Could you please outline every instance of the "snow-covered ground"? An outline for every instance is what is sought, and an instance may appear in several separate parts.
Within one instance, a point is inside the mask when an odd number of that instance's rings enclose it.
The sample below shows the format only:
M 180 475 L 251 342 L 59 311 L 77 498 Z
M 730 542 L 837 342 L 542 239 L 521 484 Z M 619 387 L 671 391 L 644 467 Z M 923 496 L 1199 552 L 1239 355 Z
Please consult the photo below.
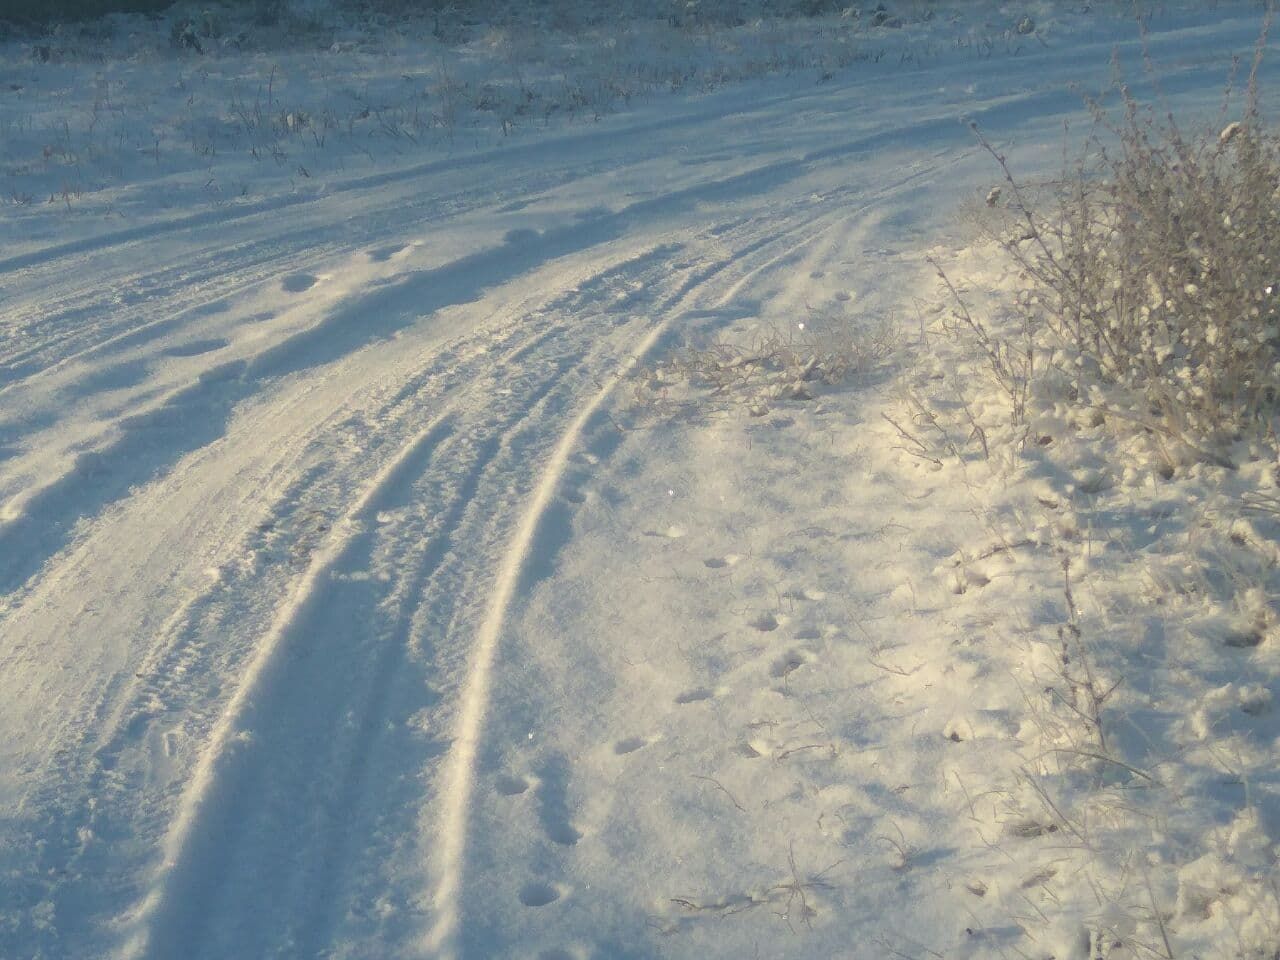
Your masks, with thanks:
M 978 361 L 942 332 L 949 305 L 926 255 L 994 310 L 1018 280 L 974 235 L 965 212 L 1001 178 L 967 125 L 971 120 L 1030 178 L 1060 170 L 1064 121 L 1086 123 L 1079 92 L 1105 88 L 1116 48 L 1145 96 L 1139 29 L 1112 5 L 920 3 L 802 17 L 711 15 L 709 1 L 665 18 L 563 6 L 475 22 L 356 22 L 321 8 L 266 29 L 191 7 L 193 48 L 173 45 L 181 12 L 0 43 L 0 958 L 498 957 L 1274 957 L 1279 946 L 1276 529 L 1239 505 L 1275 497 L 1275 463 L 1161 472 L 1066 412 L 1036 421 L 1038 442 L 1010 454 Z M 1249 53 L 1261 26 L 1257 3 L 1163 5 L 1146 24 L 1163 98 L 1182 115 L 1216 119 L 1231 55 Z M 866 347 L 861 368 L 840 382 L 762 383 L 751 349 L 777 343 Z M 684 375 L 710 342 L 736 365 L 718 391 Z M 928 420 L 927 411 L 969 404 L 973 429 Z

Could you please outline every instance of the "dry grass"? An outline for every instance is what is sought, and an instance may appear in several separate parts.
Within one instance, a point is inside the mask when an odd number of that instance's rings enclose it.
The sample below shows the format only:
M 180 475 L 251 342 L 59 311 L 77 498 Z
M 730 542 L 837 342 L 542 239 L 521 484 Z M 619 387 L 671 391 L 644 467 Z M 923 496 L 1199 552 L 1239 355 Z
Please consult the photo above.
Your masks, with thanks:
M 690 388 L 702 397 L 697 404 L 722 402 L 745 405 L 753 416 L 763 416 L 780 401 L 811 401 L 822 385 L 832 386 L 873 373 L 888 364 L 896 350 L 897 337 L 894 323 L 811 311 L 807 319 L 786 330 L 770 325 L 746 340 L 718 338 L 705 345 L 687 347 L 672 354 L 657 367 L 644 371 L 637 390 L 637 400 L 661 398 L 674 386 Z

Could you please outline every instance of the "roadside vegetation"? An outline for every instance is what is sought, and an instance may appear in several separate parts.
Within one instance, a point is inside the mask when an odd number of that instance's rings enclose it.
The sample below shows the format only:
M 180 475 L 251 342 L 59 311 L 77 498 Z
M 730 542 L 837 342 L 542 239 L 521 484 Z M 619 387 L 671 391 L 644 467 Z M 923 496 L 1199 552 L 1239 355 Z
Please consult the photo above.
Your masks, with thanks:
M 998 183 L 971 208 L 980 239 L 963 255 L 939 250 L 934 260 L 943 302 L 922 343 L 934 359 L 906 378 L 897 410 L 886 414 L 890 436 L 915 467 L 964 483 L 992 526 L 1017 524 L 998 552 L 1026 600 L 1003 620 L 1017 652 L 1010 667 L 1033 722 L 1012 802 L 1043 834 L 1054 833 L 1057 862 L 1038 886 L 1052 895 L 1004 903 L 1042 955 L 1090 957 L 1274 957 L 1280 937 L 1280 887 L 1266 826 L 1280 811 L 1264 780 L 1278 732 L 1272 706 L 1279 679 L 1280 489 L 1280 144 L 1265 117 L 1260 69 L 1270 30 L 1268 17 L 1251 61 L 1233 63 L 1217 120 L 1185 123 L 1163 102 L 1155 64 L 1144 64 L 1155 102 L 1142 102 L 1122 79 L 1105 98 L 1088 100 L 1093 126 L 1059 179 L 1024 182 L 996 144 L 974 129 L 998 172 Z M 961 550 L 956 569 L 968 570 L 975 558 Z
M 974 241 L 965 249 L 936 248 L 929 260 L 940 283 L 914 331 L 846 317 L 835 352 L 807 341 L 805 317 L 793 331 L 686 348 L 640 378 L 636 394 L 644 407 L 668 411 L 734 408 L 744 419 L 810 401 L 872 371 L 898 368 L 898 396 L 882 410 L 875 445 L 896 449 L 904 498 L 955 511 L 956 551 L 934 571 L 956 621 L 982 625 L 960 656 L 1010 685 L 1017 766 L 973 793 L 962 783 L 975 844 L 989 859 L 957 888 L 972 900 L 974 954 L 1088 959 L 1214 957 L 1274 960 L 1280 938 L 1280 881 L 1269 826 L 1280 814 L 1271 786 L 1280 727 L 1273 706 L 1280 683 L 1280 173 L 1280 143 L 1266 117 L 1261 68 L 1272 25 L 1268 17 L 1253 55 L 1232 63 L 1218 116 L 1184 121 L 1163 101 L 1157 64 L 1146 58 L 1143 79 L 1155 93 L 1145 102 L 1123 79 L 1087 104 L 1092 126 L 1082 139 L 1071 135 L 1062 174 L 1048 181 L 1024 180 L 998 145 L 973 128 L 997 175 L 965 213 Z M 972 716 L 943 732 L 959 746 L 975 738 Z M 995 694 L 975 686 L 974 706 L 993 706 Z M 965 541 L 959 529 L 975 522 L 985 539 Z
M 1014 424 L 1027 424 L 1038 409 L 1060 402 L 1152 438 L 1166 473 L 1192 462 L 1210 462 L 1233 470 L 1240 458 L 1275 449 L 1275 417 L 1280 381 L 1280 144 L 1260 113 L 1258 75 L 1267 34 L 1263 32 L 1240 104 L 1224 103 L 1223 121 L 1215 131 L 1185 132 L 1171 113 L 1139 103 L 1123 83 L 1116 90 L 1121 117 L 1090 101 L 1095 123 L 1078 164 L 1059 181 L 1038 190 L 1021 185 L 996 148 L 977 134 L 1004 173 L 1005 184 L 992 190 L 987 204 L 1001 213 L 983 223 L 989 237 L 1015 266 L 1023 287 L 1009 306 L 1014 328 L 996 331 L 969 311 L 957 294 L 957 316 L 987 356 L 991 373 L 1007 396 Z
M 769 530 L 783 506 L 803 515 L 778 570 L 809 565 L 818 586 L 771 580 L 767 597 L 740 596 L 751 655 L 772 659 L 727 681 L 767 685 L 728 768 L 859 755 L 865 742 L 815 718 L 801 684 L 827 682 L 832 716 L 844 722 L 856 688 L 823 657 L 857 656 L 888 703 L 927 706 L 904 746 L 937 763 L 938 784 L 904 773 L 901 790 L 927 792 L 973 847 L 954 851 L 923 825 L 910 837 L 913 797 L 878 797 L 874 816 L 902 816 L 880 835 L 855 819 L 828 830 L 850 849 L 878 845 L 895 878 L 946 861 L 946 891 L 973 913 L 956 955 L 1098 960 L 1211 957 L 1277 960 L 1280 916 L 1275 773 L 1280 734 L 1280 276 L 1280 142 L 1266 116 L 1262 67 L 1269 21 L 1252 56 L 1233 64 L 1217 117 L 1185 121 L 1162 101 L 1156 65 L 1146 62 L 1147 100 L 1122 81 L 1087 104 L 1092 124 L 1052 181 L 1025 180 L 999 144 L 975 127 L 993 179 L 965 213 L 971 243 L 931 253 L 938 286 L 911 316 L 877 317 L 853 295 L 755 328 L 749 298 L 672 322 L 717 335 L 678 347 L 632 379 L 636 428 L 712 413 L 726 436 L 752 439 L 750 493 L 775 461 L 805 466 L 778 479 L 773 497 L 747 500 L 734 528 Z M 786 73 L 814 87 L 861 63 L 892 71 L 944 54 L 979 60 L 1049 42 L 1044 24 L 1010 4 L 994 27 L 932 29 L 932 3 L 849 6 L 816 0 L 665 4 L 641 17 L 588 5 L 531 4 L 517 13 L 386 0 L 332 9 L 264 0 L 248 6 L 175 4 L 156 19 L 112 20 L 26 33 L 0 50 L 16 68 L 0 118 L 0 207 L 15 222 L 15 245 L 84 239 L 118 220 L 315 191 L 396 162 L 444 157 L 564 123 L 588 123 L 646 99 Z M 767 905 L 791 935 L 804 936 L 840 861 L 802 858 L 779 840 L 776 875 L 758 890 L 700 897 L 669 891 L 670 933 L 690 918 L 726 918 Z M 799 623 L 805 605 L 845 602 L 855 579 L 821 558 L 843 550 L 905 630 L 890 637 L 848 605 L 827 622 Z M 735 547 L 697 555 L 688 581 L 749 585 L 754 559 Z M 861 538 L 843 535 L 875 484 L 898 495 Z M 735 784 L 696 773 L 698 787 L 744 816 L 753 799 Z M 786 767 L 794 808 L 818 803 L 814 768 Z M 708 680 L 673 694 L 676 706 L 733 700 Z M 644 530 L 647 546 L 696 541 L 675 524 Z M 541 881 L 520 894 L 523 907 L 547 907 L 561 894 Z M 629 733 L 604 753 L 620 758 L 659 741 Z M 827 469 L 848 438 L 860 475 Z M 897 945 L 885 954 L 941 957 L 935 950 Z M 833 477 L 830 496 L 799 499 Z M 891 396 L 847 387 L 892 384 Z M 940 700 L 955 716 L 932 725 Z M 800 819 L 824 830 L 817 806 Z M 831 509 L 820 526 L 804 510 Z

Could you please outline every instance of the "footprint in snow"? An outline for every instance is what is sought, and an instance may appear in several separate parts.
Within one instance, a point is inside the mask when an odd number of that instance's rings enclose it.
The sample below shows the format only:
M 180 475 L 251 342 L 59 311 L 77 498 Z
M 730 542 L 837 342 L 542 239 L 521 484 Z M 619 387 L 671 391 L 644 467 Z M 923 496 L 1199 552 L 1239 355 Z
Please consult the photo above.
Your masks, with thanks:
M 646 738 L 637 736 L 623 739 L 616 742 L 613 746 L 613 750 L 614 754 L 620 756 L 629 754 L 640 750 L 649 745 L 651 741 Z
M 287 292 L 292 293 L 300 293 L 305 292 L 315 286 L 318 282 L 318 277 L 307 274 L 297 274 L 286 277 L 282 282 L 282 289 Z
M 560 846 L 574 846 L 582 839 L 582 834 L 566 821 L 543 824 L 549 839 Z
M 529 907 L 541 907 L 551 904 L 561 897 L 561 892 L 555 885 L 540 881 L 534 881 L 524 884 L 518 896 L 522 904 Z
M 826 598 L 826 594 L 824 591 L 799 587 L 784 592 L 782 596 L 786 599 L 800 601 L 820 601 Z
M 100 368 L 78 377 L 73 389 L 76 396 L 86 396 L 94 393 L 127 388 L 136 385 L 146 378 L 150 370 L 148 362 L 144 359 L 138 359 Z M 0 460 L 5 457 L 4 449 L 0 447 Z
M 189 357 L 201 355 L 225 348 L 230 342 L 226 340 L 218 338 L 193 341 L 168 348 L 163 351 L 164 355 L 172 357 Z
M 770 669 L 770 675 L 776 679 L 785 679 L 793 672 L 809 663 L 813 662 L 816 658 L 812 652 L 800 648 L 796 648 L 789 651 L 774 661 Z
M 780 625 L 779 619 L 772 612 L 765 612 L 749 621 L 749 625 L 761 632 L 771 632 L 777 630 Z
M 501 775 L 495 782 L 495 789 L 503 796 L 517 796 L 526 792 L 530 786 L 530 782 L 523 777 L 511 775 Z
M 733 566 L 741 559 L 736 555 L 731 554 L 723 557 L 714 557 L 703 559 L 704 566 L 710 569 L 721 569 Z
M 673 525 L 662 531 L 654 530 L 648 530 L 644 531 L 646 536 L 657 538 L 676 539 L 683 538 L 688 533 L 685 529 L 677 525 Z
M 574 846 L 582 837 L 582 833 L 574 827 L 571 821 L 571 810 L 569 800 L 569 781 L 570 769 L 567 759 L 555 754 L 538 768 L 537 805 L 537 815 L 546 836 L 553 842 L 562 846 Z
M 378 262 L 386 262 L 396 255 L 406 249 L 406 246 L 402 244 L 395 244 L 369 251 L 368 256 L 371 261 Z
M 209 302 L 201 306 L 194 308 L 191 312 L 193 316 L 204 317 L 211 316 L 226 312 L 230 309 L 230 303 L 226 300 L 218 300 Z
M 706 687 L 697 687 L 685 691 L 676 696 L 674 703 L 684 705 L 711 699 L 714 695 L 714 691 Z

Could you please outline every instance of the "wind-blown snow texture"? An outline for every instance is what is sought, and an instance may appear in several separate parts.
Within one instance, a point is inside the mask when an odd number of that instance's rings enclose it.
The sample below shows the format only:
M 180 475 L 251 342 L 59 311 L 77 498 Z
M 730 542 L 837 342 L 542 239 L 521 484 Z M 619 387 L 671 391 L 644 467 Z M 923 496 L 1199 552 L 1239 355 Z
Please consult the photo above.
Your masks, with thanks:
M 895 401 L 884 371 L 755 416 L 707 398 L 667 416 L 642 373 L 690 338 L 791 329 L 813 315 L 856 325 L 900 321 L 905 371 L 929 358 L 911 331 L 939 298 L 924 258 L 967 242 L 955 212 L 1000 179 L 965 124 L 972 119 L 1029 174 L 1057 170 L 1064 122 L 1088 119 L 1071 84 L 1103 88 L 1117 43 L 1143 89 L 1137 26 L 1117 15 L 1065 13 L 1061 4 L 904 6 L 899 27 L 841 15 L 770 21 L 468 26 L 445 38 L 388 23 L 313 29 L 293 48 L 232 43 L 233 27 L 209 25 L 204 54 L 168 48 L 169 24 L 121 17 L 94 34 L 0 45 L 0 920 L 0 956 L 17 958 L 806 957 L 1117 956 L 1129 913 L 1168 916 L 1169 937 L 1202 955 L 1237 956 L 1258 939 L 1221 904 L 1270 870 L 1277 819 L 1272 742 L 1236 725 L 1223 735 L 1255 752 L 1245 792 L 1185 812 L 1178 837 L 1230 835 L 1212 863 L 1179 878 L 1178 850 L 1145 838 L 1147 887 L 1081 908 L 1086 845 L 1014 809 L 1039 747 L 1013 644 L 978 642 L 1062 599 L 1054 562 L 1013 580 L 993 555 L 957 574 L 947 558 L 992 539 L 970 487 L 918 474 L 878 415 Z M 1146 39 L 1172 104 L 1212 115 L 1232 53 L 1248 53 L 1260 26 L 1255 4 L 1156 11 Z M 1273 675 L 1254 662 L 1262 685 L 1200 692 L 1206 712 L 1269 698 Z

